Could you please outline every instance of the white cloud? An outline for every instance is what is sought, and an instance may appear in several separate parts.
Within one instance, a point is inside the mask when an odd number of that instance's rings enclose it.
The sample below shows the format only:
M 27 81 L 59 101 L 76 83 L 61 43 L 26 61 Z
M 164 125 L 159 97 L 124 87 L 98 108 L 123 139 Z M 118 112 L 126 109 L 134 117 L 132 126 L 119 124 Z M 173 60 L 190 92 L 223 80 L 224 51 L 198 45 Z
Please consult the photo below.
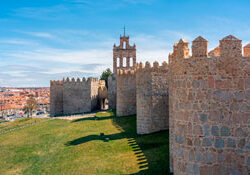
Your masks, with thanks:
M 20 32 L 22 33 L 37 37 L 46 38 L 53 38 L 53 35 L 49 33 L 41 32 Z
M 37 43 L 33 41 L 24 39 L 18 39 L 20 38 L 17 39 L 13 38 L 9 38 L 7 39 L 0 39 L 0 43 L 6 44 L 19 45 L 34 45 L 35 44 L 36 46 Z
M 6 56 L 19 58 L 28 61 L 28 60 L 45 61 L 56 62 L 69 63 L 82 64 L 99 63 L 103 63 L 111 62 L 112 54 L 112 50 L 95 49 L 85 50 L 66 50 L 60 49 L 46 48 L 40 49 L 38 49 L 30 51 L 22 51 L 14 52 L 6 54 Z
M 92 76 L 99 77 L 102 71 L 108 67 L 112 68 L 113 57 L 112 54 L 113 43 L 119 44 L 119 35 L 116 39 L 109 36 L 99 35 L 89 31 L 73 30 L 62 30 L 59 32 L 25 32 L 25 33 L 33 36 L 42 37 L 46 39 L 53 40 L 63 43 L 67 43 L 69 37 L 73 35 L 72 44 L 64 47 L 65 49 L 57 49 L 48 43 L 46 44 L 36 41 L 39 44 L 27 46 L 23 49 L 18 49 L 6 50 L 0 54 L 0 58 L 6 58 L 10 60 L 16 60 L 20 61 L 14 65 L 9 65 L 0 72 L 0 78 L 4 80 L 4 86 L 24 86 L 22 85 L 30 86 L 49 86 L 49 80 L 57 79 L 61 79 L 64 77 L 87 77 Z M 135 43 L 137 48 L 137 62 L 144 62 L 148 61 L 152 63 L 156 61 L 160 62 L 167 61 L 169 52 L 171 52 L 173 43 L 183 37 L 186 39 L 192 38 L 187 34 L 171 31 L 163 31 L 154 35 L 150 35 L 143 33 L 137 33 L 134 37 L 130 37 L 130 41 L 131 45 Z M 94 39 L 90 43 L 88 39 L 85 41 L 84 36 L 87 36 Z M 105 38 L 104 40 L 100 40 L 100 38 Z M 10 72 L 5 70 L 9 68 Z

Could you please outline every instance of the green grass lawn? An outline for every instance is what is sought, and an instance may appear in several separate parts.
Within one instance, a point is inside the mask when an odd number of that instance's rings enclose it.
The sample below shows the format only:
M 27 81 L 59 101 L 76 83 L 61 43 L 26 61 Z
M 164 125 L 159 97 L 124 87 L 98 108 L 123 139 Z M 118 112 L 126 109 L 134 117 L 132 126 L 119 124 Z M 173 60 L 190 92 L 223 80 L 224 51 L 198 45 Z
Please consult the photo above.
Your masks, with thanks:
M 9 122 L 0 124 L 0 132 L 16 128 L 23 126 L 28 125 L 32 123 L 40 122 L 46 119 L 35 118 L 37 119 L 26 118 L 24 119 L 18 119 L 12 122 Z
M 114 116 L 112 112 L 107 113 L 97 112 L 98 121 L 91 118 L 80 119 L 72 121 L 56 119 L 43 123 L 0 135 L 0 174 L 7 175 L 22 174 L 39 175 L 43 174 L 60 175 L 64 174 L 67 175 L 88 175 L 97 174 L 102 175 L 109 174 L 113 175 L 124 174 L 151 174 L 153 175 L 168 174 L 168 165 L 169 161 L 168 156 L 168 131 L 142 136 L 136 134 L 136 116 L 120 117 Z M 0 131 L 9 128 L 18 127 L 22 124 L 37 122 L 38 119 L 23 119 L 15 122 L 0 124 Z M 105 133 L 104 137 L 100 136 L 100 133 Z M 104 139 L 109 137 L 109 142 Z

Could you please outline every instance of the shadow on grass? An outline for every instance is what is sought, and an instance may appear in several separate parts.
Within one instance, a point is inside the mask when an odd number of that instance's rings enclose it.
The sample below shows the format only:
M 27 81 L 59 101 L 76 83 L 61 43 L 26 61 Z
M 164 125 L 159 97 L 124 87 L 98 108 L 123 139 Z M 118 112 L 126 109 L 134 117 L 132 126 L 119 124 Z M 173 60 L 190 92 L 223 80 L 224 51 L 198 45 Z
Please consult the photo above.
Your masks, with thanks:
M 133 150 L 134 153 L 137 158 L 138 164 L 140 171 L 132 175 L 140 175 L 153 174 L 162 175 L 169 174 L 169 139 L 168 131 L 166 131 L 145 135 L 136 135 L 136 117 L 134 114 L 133 116 L 119 117 L 114 116 L 108 117 L 99 117 L 98 120 L 102 120 L 111 119 L 116 128 L 120 131 L 120 133 L 102 136 L 98 135 L 91 135 L 84 137 L 79 138 L 68 142 L 64 145 L 70 146 L 74 146 L 95 140 L 103 140 L 105 143 L 106 139 L 104 138 L 109 138 L 109 140 L 115 140 L 120 139 L 127 138 L 128 144 Z M 96 120 L 91 117 L 90 118 L 78 119 L 79 121 L 90 120 Z

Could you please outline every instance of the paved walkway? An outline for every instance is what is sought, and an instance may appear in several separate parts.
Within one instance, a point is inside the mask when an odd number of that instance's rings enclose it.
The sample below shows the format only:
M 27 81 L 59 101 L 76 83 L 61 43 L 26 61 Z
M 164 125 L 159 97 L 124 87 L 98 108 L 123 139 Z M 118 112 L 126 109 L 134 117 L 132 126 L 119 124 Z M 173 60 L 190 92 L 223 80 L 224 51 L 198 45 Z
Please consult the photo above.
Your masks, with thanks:
M 93 113 L 84 114 L 74 115 L 68 116 L 54 117 L 52 118 L 57 119 L 61 119 L 70 120 L 74 120 L 84 118 L 94 117 L 95 116 L 97 112 L 91 112 Z M 106 113 L 106 111 L 97 111 L 100 112 Z
M 6 133 L 10 132 L 24 128 L 31 126 L 36 125 L 47 122 L 48 121 L 52 120 L 55 118 L 50 118 L 50 119 L 39 122 L 28 124 L 20 127 L 14 128 L 0 132 L 0 135 Z

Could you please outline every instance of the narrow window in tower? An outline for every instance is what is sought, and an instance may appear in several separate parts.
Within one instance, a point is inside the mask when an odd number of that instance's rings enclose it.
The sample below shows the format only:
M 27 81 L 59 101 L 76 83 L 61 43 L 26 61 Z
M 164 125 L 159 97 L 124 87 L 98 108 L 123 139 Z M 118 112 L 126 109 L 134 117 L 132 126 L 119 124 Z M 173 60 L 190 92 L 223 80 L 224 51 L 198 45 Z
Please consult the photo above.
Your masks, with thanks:
M 130 67 L 133 67 L 133 58 L 130 58 Z
M 124 40 L 123 45 L 123 49 L 126 49 L 126 42 Z
M 123 67 L 126 67 L 126 57 L 124 57 L 123 60 Z
M 117 58 L 117 68 L 120 67 L 120 58 Z

